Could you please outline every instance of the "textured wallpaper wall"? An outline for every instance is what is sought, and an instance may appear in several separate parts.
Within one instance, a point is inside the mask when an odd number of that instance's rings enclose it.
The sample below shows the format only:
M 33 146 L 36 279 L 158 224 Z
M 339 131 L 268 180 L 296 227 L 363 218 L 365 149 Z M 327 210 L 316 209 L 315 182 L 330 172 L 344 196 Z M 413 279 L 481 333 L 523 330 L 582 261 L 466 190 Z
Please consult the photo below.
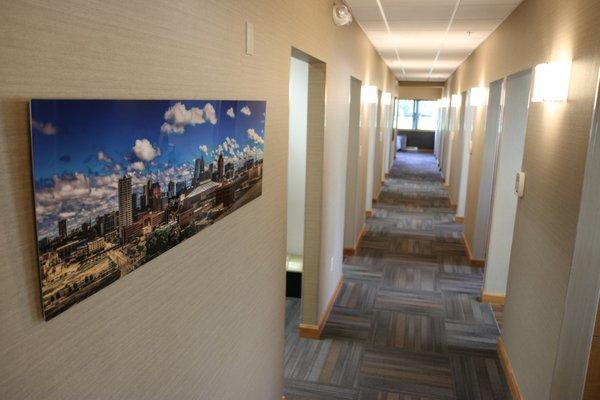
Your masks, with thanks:
M 281 1 L 188 0 L 170 1 L 54 1 L 34 0 L 17 2 L 0 1 L 3 18 L 0 37 L 0 183 L 4 193 L 0 227 L 0 399 L 279 399 L 282 391 L 286 172 L 288 108 L 288 81 L 291 46 L 295 46 L 327 63 L 327 90 L 322 223 L 323 231 L 321 281 L 314 304 L 321 311 L 341 274 L 345 175 L 345 148 L 347 135 L 350 74 L 383 90 L 392 87 L 393 77 L 358 27 L 335 28 L 331 22 L 331 2 L 323 0 Z M 30 168 L 27 100 L 31 98 L 119 98 L 126 99 L 215 98 L 265 99 L 267 103 L 265 165 L 262 197 L 47 323 L 42 321 L 35 255 Z M 256 47 L 255 56 L 244 55 L 244 32 L 246 19 L 255 24 Z
M 556 104 L 535 103 L 530 105 L 523 168 L 526 173 L 525 197 L 519 201 L 512 252 L 502 335 L 524 399 L 548 399 L 549 395 L 562 319 L 577 226 L 586 153 L 588 143 L 597 77 L 600 64 L 600 48 L 598 40 L 600 33 L 600 3 L 594 0 L 525 0 L 504 23 L 452 76 L 446 87 L 452 95 L 475 86 L 487 85 L 495 80 L 565 55 L 573 59 L 573 69 L 568 102 Z M 471 169 L 481 167 L 483 124 L 478 123 L 475 128 Z M 468 199 L 465 225 L 474 217 L 476 203 Z M 478 172 L 471 172 L 469 185 L 477 187 Z M 479 191 L 469 188 L 469 198 Z

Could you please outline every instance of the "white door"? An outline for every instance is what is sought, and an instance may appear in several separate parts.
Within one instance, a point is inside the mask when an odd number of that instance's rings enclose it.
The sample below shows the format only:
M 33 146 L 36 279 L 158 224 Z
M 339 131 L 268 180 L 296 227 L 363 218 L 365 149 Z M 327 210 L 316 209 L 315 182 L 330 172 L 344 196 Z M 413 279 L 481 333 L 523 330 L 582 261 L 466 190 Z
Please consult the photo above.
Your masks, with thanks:
M 472 248 L 474 258 L 483 261 L 486 257 L 490 226 L 490 215 L 492 204 L 493 183 L 495 179 L 495 171 L 497 160 L 499 141 L 499 133 L 501 113 L 501 103 L 504 79 L 493 82 L 490 86 L 487 111 L 483 154 L 475 226 Z
M 494 187 L 491 226 L 484 283 L 484 293 L 490 295 L 505 296 L 508 273 L 518 199 L 514 192 L 514 187 L 516 174 L 521 170 L 524 151 L 532 73 L 528 70 L 508 77 L 506 81 L 506 86 L 504 110 L 502 120 L 500 146 L 496 176 Z

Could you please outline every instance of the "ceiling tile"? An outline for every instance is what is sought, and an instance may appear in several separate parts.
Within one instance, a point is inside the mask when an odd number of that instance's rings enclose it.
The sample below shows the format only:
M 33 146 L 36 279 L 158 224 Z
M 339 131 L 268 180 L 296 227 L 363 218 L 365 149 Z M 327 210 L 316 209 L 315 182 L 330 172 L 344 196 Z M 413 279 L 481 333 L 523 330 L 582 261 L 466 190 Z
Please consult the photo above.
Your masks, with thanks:
M 464 19 L 505 19 L 515 8 L 515 4 L 464 4 L 462 2 L 455 17 L 457 20 Z
M 400 79 L 442 81 L 448 78 L 456 69 L 502 22 L 523 0 L 461 0 L 454 19 L 449 27 L 451 17 L 458 0 L 380 0 L 391 31 L 390 35 L 385 24 L 376 0 L 346 0 L 355 18 L 385 61 Z M 401 56 L 399 61 L 396 52 Z M 407 72 L 404 77 L 403 70 Z

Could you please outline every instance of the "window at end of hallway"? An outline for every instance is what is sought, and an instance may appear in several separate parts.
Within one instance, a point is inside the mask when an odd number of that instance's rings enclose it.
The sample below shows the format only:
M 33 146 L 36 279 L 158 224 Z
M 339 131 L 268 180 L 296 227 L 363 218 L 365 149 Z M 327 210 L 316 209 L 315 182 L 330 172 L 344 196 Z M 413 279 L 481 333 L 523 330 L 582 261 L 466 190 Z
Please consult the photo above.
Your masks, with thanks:
M 438 115 L 438 102 L 435 100 L 397 100 L 396 114 L 395 119 L 395 128 L 402 130 L 416 130 L 433 131 L 437 129 Z

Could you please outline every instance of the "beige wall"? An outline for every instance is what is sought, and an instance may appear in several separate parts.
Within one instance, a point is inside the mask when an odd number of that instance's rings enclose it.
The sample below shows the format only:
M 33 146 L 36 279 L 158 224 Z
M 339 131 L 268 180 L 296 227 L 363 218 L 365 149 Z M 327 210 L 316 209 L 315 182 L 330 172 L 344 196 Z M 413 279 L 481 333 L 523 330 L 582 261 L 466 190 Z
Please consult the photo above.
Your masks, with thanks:
M 359 236 L 364 224 L 365 215 L 364 211 L 364 190 L 359 191 L 360 173 L 360 158 L 363 154 L 360 150 L 361 142 L 361 82 L 356 79 L 352 79 L 351 89 L 350 118 L 352 128 L 350 129 L 349 136 L 347 159 L 351 161 L 347 163 L 345 210 L 344 237 L 344 248 L 354 249 L 359 239 Z
M 412 99 L 421 99 L 430 100 L 439 99 L 442 97 L 443 87 L 412 86 L 399 86 L 398 88 L 399 98 L 411 100 Z
M 0 181 L 5 196 L 0 219 L 0 300 L 2 320 L 0 327 L 0 399 L 18 399 L 279 399 L 282 391 L 285 216 L 289 68 L 291 46 L 295 46 L 327 63 L 327 91 L 322 223 L 321 281 L 314 307 L 321 311 L 341 274 L 348 102 L 350 75 L 389 91 L 394 79 L 357 26 L 335 28 L 331 22 L 331 3 L 323 0 L 241 2 L 232 0 L 212 1 L 31 1 L 25 2 L 1 1 L 3 19 L 0 35 Z M 48 322 L 42 322 L 35 254 L 30 169 L 27 99 L 32 98 L 128 98 L 143 99 L 238 98 L 267 100 L 264 196 Z M 244 56 L 244 21 L 255 23 L 256 55 Z M 333 269 L 328 261 L 334 255 Z
M 565 53 L 574 60 L 569 102 L 557 104 L 530 104 L 523 168 L 527 175 L 524 199 L 519 200 L 508 282 L 507 302 L 504 314 L 503 337 L 523 395 L 527 399 L 548 399 L 549 395 L 574 245 L 586 152 L 588 142 L 596 80 L 600 63 L 600 3 L 594 0 L 526 0 L 504 23 L 456 72 L 447 83 L 451 95 L 475 86 L 488 85 L 492 81 L 534 66 L 539 63 L 556 59 Z M 465 222 L 467 235 L 472 235 L 475 203 L 472 198 L 478 191 L 477 172 L 481 165 L 483 124 L 477 124 L 474 135 L 471 177 Z

